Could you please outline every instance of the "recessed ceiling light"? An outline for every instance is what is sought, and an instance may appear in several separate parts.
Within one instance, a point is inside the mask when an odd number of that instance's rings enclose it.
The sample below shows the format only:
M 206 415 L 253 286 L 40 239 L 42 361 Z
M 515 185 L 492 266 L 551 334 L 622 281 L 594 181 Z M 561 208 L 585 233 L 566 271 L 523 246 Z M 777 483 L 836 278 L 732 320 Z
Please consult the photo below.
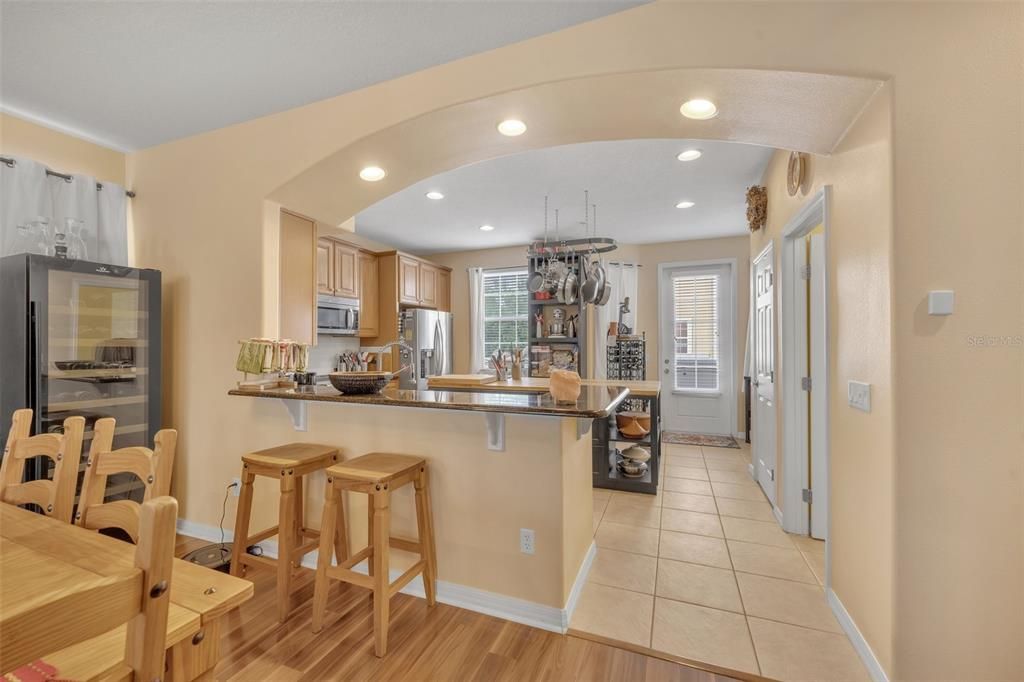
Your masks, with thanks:
M 439 200 L 443 199 L 445 195 L 439 191 L 430 191 L 425 194 L 426 198 L 433 200 Z
M 479 229 L 486 232 L 492 231 L 496 228 L 494 226 L 487 224 L 483 225 L 481 225 Z
M 692 201 L 682 201 L 676 204 L 676 208 L 684 209 L 693 207 L 696 204 Z
M 677 159 L 681 161 L 692 161 L 697 159 L 702 156 L 701 150 L 697 149 L 688 149 L 678 154 Z
M 373 182 L 379 181 L 386 176 L 386 172 L 383 168 L 376 166 L 369 166 L 362 169 L 359 174 L 362 179 L 366 181 Z
M 684 103 L 680 108 L 680 113 L 684 116 L 691 119 L 704 120 L 712 118 L 716 116 L 718 112 L 717 106 L 709 100 L 705 99 L 692 99 Z
M 498 131 L 503 135 L 512 137 L 521 135 L 528 129 L 523 121 L 515 119 L 508 119 L 499 123 L 497 127 Z

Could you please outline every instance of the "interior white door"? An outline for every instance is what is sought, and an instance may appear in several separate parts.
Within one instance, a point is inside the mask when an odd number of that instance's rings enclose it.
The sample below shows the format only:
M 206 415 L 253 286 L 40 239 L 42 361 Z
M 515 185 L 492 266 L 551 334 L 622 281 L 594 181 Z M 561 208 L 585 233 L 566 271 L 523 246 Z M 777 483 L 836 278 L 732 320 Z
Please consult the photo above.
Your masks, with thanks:
M 771 503 L 776 507 L 776 435 L 775 382 L 775 319 L 774 296 L 774 258 L 773 249 L 770 244 L 756 259 L 753 266 L 754 332 L 754 383 L 756 400 L 753 405 L 754 434 L 752 440 L 752 446 L 756 478 Z
M 809 235 L 809 259 L 811 276 L 808 282 L 809 340 L 809 375 L 812 380 L 812 386 L 809 415 L 810 419 L 810 487 L 813 493 L 810 509 L 810 536 L 823 540 L 828 538 L 828 486 L 827 352 L 827 321 L 825 300 L 826 290 L 826 265 L 825 238 L 823 233 L 816 232 Z
M 728 264 L 665 267 L 661 274 L 660 293 L 661 325 L 662 407 L 663 429 L 705 434 L 732 434 L 736 431 L 735 408 L 735 385 L 733 374 L 734 324 L 735 317 L 732 266 Z

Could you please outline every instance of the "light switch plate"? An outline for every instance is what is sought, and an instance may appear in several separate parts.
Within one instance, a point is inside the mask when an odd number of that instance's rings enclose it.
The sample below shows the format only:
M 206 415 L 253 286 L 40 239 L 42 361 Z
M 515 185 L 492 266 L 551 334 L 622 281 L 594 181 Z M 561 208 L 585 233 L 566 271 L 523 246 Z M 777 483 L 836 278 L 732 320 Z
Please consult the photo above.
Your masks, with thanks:
M 851 380 L 848 383 L 848 404 L 852 407 L 867 412 L 871 412 L 871 405 L 870 384 Z
M 935 291 L 930 291 L 928 295 L 928 315 L 952 315 L 954 307 L 954 292 L 951 290 L 937 290 Z

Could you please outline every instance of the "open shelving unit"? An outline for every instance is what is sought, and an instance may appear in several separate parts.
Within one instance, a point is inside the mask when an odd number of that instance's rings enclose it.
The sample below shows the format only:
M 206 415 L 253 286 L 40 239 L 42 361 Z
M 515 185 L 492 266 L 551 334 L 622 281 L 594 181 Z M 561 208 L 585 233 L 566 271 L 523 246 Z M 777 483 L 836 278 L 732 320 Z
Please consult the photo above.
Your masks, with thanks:
M 574 352 L 576 359 L 574 368 L 582 377 L 586 376 L 587 359 L 586 354 L 586 334 L 588 310 L 589 306 L 578 301 L 572 304 L 563 304 L 555 298 L 536 298 L 537 294 L 530 293 L 529 298 L 529 319 L 531 335 L 528 341 L 527 356 L 528 360 L 527 377 L 545 377 L 549 375 L 541 366 L 540 354 L 537 349 L 546 346 L 551 348 L 552 352 L 560 350 Z M 550 311 L 557 306 L 565 310 L 565 320 L 575 313 L 579 315 L 576 326 L 577 335 L 573 337 L 540 337 L 534 336 L 536 330 L 535 315 L 540 312 L 545 318 L 544 330 L 547 331 L 551 318 Z M 568 252 L 554 257 L 575 268 L 575 272 L 579 278 L 579 265 L 582 261 L 574 254 Z M 544 262 L 548 260 L 549 256 L 532 256 L 528 256 L 528 276 L 532 276 Z

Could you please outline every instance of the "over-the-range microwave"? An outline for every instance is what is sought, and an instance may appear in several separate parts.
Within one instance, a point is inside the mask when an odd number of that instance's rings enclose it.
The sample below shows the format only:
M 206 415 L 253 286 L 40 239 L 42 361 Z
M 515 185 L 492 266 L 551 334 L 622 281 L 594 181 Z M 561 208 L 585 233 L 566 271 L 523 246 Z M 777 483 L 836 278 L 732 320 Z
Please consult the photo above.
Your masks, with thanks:
M 358 334 L 359 326 L 359 301 L 355 299 L 319 294 L 317 301 L 317 330 L 318 334 L 345 336 L 354 336 Z

